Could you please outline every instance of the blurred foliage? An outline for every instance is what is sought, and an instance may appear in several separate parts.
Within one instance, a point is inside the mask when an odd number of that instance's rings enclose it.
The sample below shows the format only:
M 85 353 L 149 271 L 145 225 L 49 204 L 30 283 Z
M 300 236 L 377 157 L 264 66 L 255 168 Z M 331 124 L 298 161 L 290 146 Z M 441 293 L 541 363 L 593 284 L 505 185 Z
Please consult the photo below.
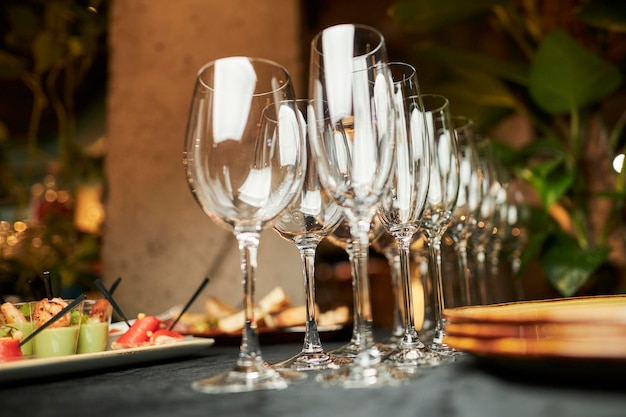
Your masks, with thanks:
M 99 0 L 3 0 L 0 9 L 0 82 L 14 91 L 24 91 L 31 94 L 18 94 L 20 99 L 4 94 L 2 110 L 9 109 L 8 117 L 16 119 L 27 114 L 24 128 L 10 119 L 0 120 L 0 200 L 5 229 L 3 235 L 0 263 L 0 293 L 23 295 L 28 292 L 27 282 L 36 279 L 46 269 L 59 278 L 63 288 L 85 287 L 97 272 L 100 251 L 99 232 L 81 230 L 74 222 L 75 193 L 84 183 L 103 182 L 103 155 L 77 139 L 76 130 L 78 112 L 76 98 L 82 84 L 91 71 L 98 56 L 105 49 L 107 23 L 106 2 Z M 54 188 L 36 195 L 31 194 L 33 185 L 40 186 L 52 174 Z M 57 200 L 57 192 L 67 192 L 68 199 Z M 27 230 L 13 230 L 23 220 Z M 13 244 L 8 248 L 7 236 Z
M 530 241 L 524 255 L 525 264 L 535 259 L 539 261 L 552 285 L 561 295 L 568 296 L 586 291 L 590 277 L 609 265 L 622 270 L 622 281 L 626 267 L 624 216 L 625 169 L 618 174 L 610 167 L 614 158 L 625 151 L 626 95 L 623 79 L 626 68 L 626 2 L 619 0 L 561 0 L 552 2 L 536 0 L 396 0 L 389 12 L 410 36 L 412 58 L 418 63 L 427 62 L 425 92 L 433 90 L 450 98 L 454 113 L 472 117 L 478 131 L 487 133 L 506 118 L 514 114 L 522 116 L 531 123 L 534 131 L 530 142 L 514 148 L 507 137 L 493 138 L 503 164 L 509 168 L 514 179 L 530 185 L 540 206 L 531 222 Z M 601 285 L 594 291 L 615 291 Z

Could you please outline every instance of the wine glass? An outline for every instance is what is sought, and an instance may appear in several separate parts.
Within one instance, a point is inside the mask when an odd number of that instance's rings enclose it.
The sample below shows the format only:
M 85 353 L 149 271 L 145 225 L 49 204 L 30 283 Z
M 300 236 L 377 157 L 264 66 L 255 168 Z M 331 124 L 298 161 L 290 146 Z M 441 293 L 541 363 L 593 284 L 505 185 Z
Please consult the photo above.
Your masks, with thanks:
M 207 215 L 218 224 L 232 230 L 240 249 L 245 319 L 239 355 L 235 368 L 193 383 L 194 390 L 210 393 L 237 392 L 265 389 L 285 389 L 289 383 L 304 380 L 306 373 L 273 370 L 262 358 L 256 326 L 254 292 L 257 254 L 261 231 L 285 209 L 302 187 L 306 165 L 306 149 L 297 112 L 292 82 L 286 69 L 275 62 L 260 58 L 242 57 L 228 57 L 215 60 L 202 67 L 198 73 L 189 115 L 185 144 L 184 162 L 189 185 L 196 200 Z
M 369 230 L 371 221 L 389 181 L 394 160 L 394 135 L 395 113 L 392 91 L 393 86 L 389 69 L 385 42 L 381 33 L 376 29 L 362 25 L 342 24 L 325 29 L 315 36 L 311 45 L 311 62 L 309 78 L 309 95 L 318 133 L 310 137 L 323 185 L 343 209 L 349 224 L 355 252 L 358 281 L 355 286 L 361 322 L 359 326 L 361 349 L 351 364 L 318 376 L 318 382 L 329 385 L 337 384 L 347 388 L 357 388 L 397 384 L 407 378 L 384 364 L 381 353 L 374 342 L 368 273 Z
M 474 260 L 474 280 L 473 290 L 478 304 L 490 304 L 493 300 L 493 290 L 489 287 L 486 254 L 493 230 L 494 218 L 496 214 L 496 201 L 499 185 L 495 177 L 494 163 L 491 142 L 481 135 L 475 135 L 477 148 L 479 153 L 479 167 L 483 180 L 481 184 L 482 190 L 479 205 L 479 209 L 475 227 L 470 237 L 470 244 L 471 250 Z
M 498 158 L 494 158 L 493 167 L 495 192 L 494 197 L 494 214 L 492 220 L 492 230 L 486 250 L 489 267 L 487 274 L 489 278 L 489 286 L 493 295 L 491 301 L 496 303 L 508 301 L 513 301 L 514 297 L 513 281 L 507 279 L 501 274 L 500 261 L 500 257 L 503 246 L 503 241 L 505 237 L 508 211 L 508 200 L 509 176 Z
M 441 240 L 450 222 L 456 203 L 460 184 L 459 161 L 456 137 L 450 114 L 449 101 L 441 95 L 423 94 L 422 99 L 427 125 L 431 151 L 430 172 L 430 182 L 425 210 L 421 224 L 421 229 L 427 240 L 430 258 L 431 278 L 433 282 L 434 294 L 435 329 L 433 340 L 429 347 L 436 352 L 443 355 L 449 355 L 457 352 L 444 343 L 444 323 L 442 315 L 444 305 L 442 273 Z
M 303 187 L 300 193 L 276 219 L 273 226 L 280 236 L 296 244 L 302 258 L 305 293 L 305 310 L 306 318 L 304 343 L 301 352 L 292 357 L 272 366 L 277 369 L 287 369 L 297 371 L 309 371 L 336 368 L 350 361 L 343 358 L 338 357 L 324 351 L 317 326 L 315 289 L 314 278 L 316 249 L 320 241 L 335 229 L 343 217 L 342 210 L 323 189 L 320 184 L 316 165 L 313 161 L 308 139 L 307 141 L 307 166 Z M 305 119 L 307 108 L 307 100 L 301 99 L 296 101 L 298 106 L 298 116 L 301 120 L 303 128 L 307 127 Z M 305 130 L 302 135 L 306 137 Z
M 454 242 L 454 249 L 458 257 L 460 285 L 459 297 L 456 306 L 469 305 L 477 302 L 473 296 L 472 274 L 468 262 L 468 242 L 475 225 L 480 205 L 482 191 L 481 187 L 482 176 L 478 165 L 479 159 L 473 136 L 473 121 L 465 116 L 453 116 L 452 120 L 457 138 L 457 142 L 459 154 L 460 174 L 459 191 L 450 226 L 447 228 L 447 232 Z
M 511 278 L 514 282 L 515 294 L 515 300 L 524 300 L 524 292 L 519 274 L 520 272 L 522 260 L 521 258 L 523 250 L 528 242 L 527 222 L 530 215 L 530 210 L 527 204 L 524 200 L 524 196 L 522 190 L 517 182 L 512 181 L 508 191 L 506 220 L 505 245 L 509 257 Z
M 427 349 L 419 338 L 415 325 L 411 284 L 410 261 L 410 247 L 413 235 L 417 232 L 424 210 L 430 175 L 430 160 L 428 136 L 422 103 L 419 94 L 418 81 L 416 71 L 411 65 L 402 63 L 391 63 L 390 67 L 393 79 L 394 99 L 396 110 L 396 162 L 391 177 L 391 185 L 379 205 L 378 215 L 387 232 L 394 237 L 398 245 L 400 260 L 400 273 L 399 286 L 402 297 L 403 327 L 403 336 L 397 348 L 385 359 L 389 364 L 414 370 L 416 366 L 440 364 L 440 357 Z

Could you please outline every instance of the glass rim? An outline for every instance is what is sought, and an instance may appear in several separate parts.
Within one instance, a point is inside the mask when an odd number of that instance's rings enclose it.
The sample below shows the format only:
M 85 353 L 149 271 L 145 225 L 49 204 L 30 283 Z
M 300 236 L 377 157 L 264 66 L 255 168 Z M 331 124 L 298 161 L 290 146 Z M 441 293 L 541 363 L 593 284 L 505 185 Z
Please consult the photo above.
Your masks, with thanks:
M 438 94 L 433 94 L 427 93 L 429 94 L 422 94 L 418 95 L 421 99 L 424 110 L 426 112 L 434 113 L 441 112 L 449 108 L 449 100 L 445 96 Z M 430 109 L 426 108 L 426 104 L 424 102 L 424 98 L 429 98 L 441 101 L 435 104 L 437 105 Z
M 231 56 L 215 59 L 208 62 L 201 66 L 197 72 L 196 77 L 196 82 L 208 90 L 214 91 L 214 87 L 207 84 L 204 80 L 203 74 L 210 68 L 215 66 L 217 62 L 232 59 L 245 59 L 251 62 L 255 62 L 260 63 L 277 68 L 278 70 L 282 72 L 285 77 L 285 82 L 280 85 L 276 88 L 261 92 L 252 94 L 252 97 L 262 96 L 275 93 L 284 89 L 290 84 L 292 84 L 291 76 L 285 66 L 282 65 L 277 62 L 267 58 L 246 56 L 240 55 L 242 56 Z
M 379 30 L 372 26 L 363 24 L 355 24 L 345 23 L 343 24 L 338 24 L 329 26 L 325 28 L 316 34 L 313 38 L 311 42 L 311 48 L 315 50 L 320 56 L 324 55 L 317 46 L 319 44 L 319 40 L 325 32 L 331 29 L 341 27 L 345 27 L 350 26 L 360 30 L 365 30 L 373 33 L 377 35 L 379 39 L 379 41 L 375 48 L 365 54 L 357 55 L 360 56 L 364 56 L 371 55 L 377 52 L 385 46 L 385 39 L 383 34 Z
M 267 104 L 263 109 L 263 114 L 265 118 L 274 122 L 277 122 L 276 118 L 267 115 L 265 111 L 267 109 L 275 106 L 280 103 L 291 102 L 295 104 L 295 108 L 299 111 L 306 111 L 302 114 L 304 115 L 306 124 L 308 125 L 308 114 L 309 106 L 316 101 L 312 99 L 306 98 L 298 98 L 294 99 L 287 99 L 281 100 Z M 325 116 L 318 120 L 330 121 L 330 116 Z M 300 106 L 302 104 L 306 104 L 306 105 L 303 110 Z M 325 100 L 319 100 L 324 103 L 328 102 Z
M 474 123 L 472 119 L 470 117 L 463 115 L 452 115 L 451 118 L 452 123 L 455 130 L 459 129 L 463 130 L 461 129 L 473 128 Z
M 416 74 L 417 70 L 415 66 L 411 64 L 406 62 L 396 61 L 391 61 L 387 63 L 387 67 L 391 70 L 391 68 L 399 68 L 403 67 L 408 69 L 409 70 L 411 75 Z

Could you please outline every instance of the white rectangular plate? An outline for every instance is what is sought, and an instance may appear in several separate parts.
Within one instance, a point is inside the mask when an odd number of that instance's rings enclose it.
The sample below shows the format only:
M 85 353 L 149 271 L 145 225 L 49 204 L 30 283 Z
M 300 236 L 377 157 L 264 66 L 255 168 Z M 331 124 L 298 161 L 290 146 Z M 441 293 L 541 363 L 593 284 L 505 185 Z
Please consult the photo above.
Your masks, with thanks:
M 9 382 L 54 375 L 61 375 L 87 371 L 139 364 L 152 361 L 181 357 L 200 352 L 214 344 L 214 340 L 209 338 L 186 337 L 185 341 L 168 344 L 147 346 L 117 350 L 108 350 L 103 352 L 89 353 L 50 358 L 43 358 L 25 359 L 12 362 L 0 363 L 0 384 Z

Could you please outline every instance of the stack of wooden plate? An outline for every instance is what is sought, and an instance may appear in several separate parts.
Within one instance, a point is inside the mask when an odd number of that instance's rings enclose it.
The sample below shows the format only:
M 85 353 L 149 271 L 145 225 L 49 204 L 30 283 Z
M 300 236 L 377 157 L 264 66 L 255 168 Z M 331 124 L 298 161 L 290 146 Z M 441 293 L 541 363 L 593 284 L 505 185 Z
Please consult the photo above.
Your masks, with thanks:
M 483 306 L 470 306 L 444 310 L 446 336 L 445 342 L 454 348 L 481 356 L 509 358 L 520 357 L 617 360 L 622 361 L 626 360 L 626 295 L 582 297 L 520 302 Z

